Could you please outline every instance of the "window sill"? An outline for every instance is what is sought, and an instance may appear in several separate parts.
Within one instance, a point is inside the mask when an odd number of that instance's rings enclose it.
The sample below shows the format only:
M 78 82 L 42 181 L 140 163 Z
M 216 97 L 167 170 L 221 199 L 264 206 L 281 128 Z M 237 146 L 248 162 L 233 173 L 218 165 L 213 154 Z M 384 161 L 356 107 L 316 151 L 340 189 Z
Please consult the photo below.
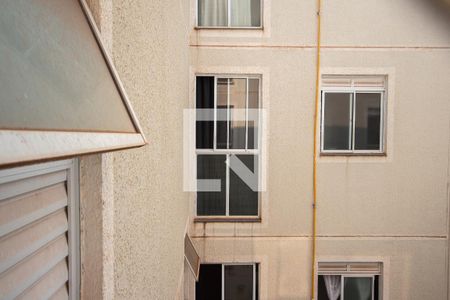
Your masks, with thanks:
M 388 155 L 384 152 L 320 152 L 320 156 L 325 156 L 323 157 L 332 156 L 369 156 L 384 157 Z
M 214 217 L 208 216 L 203 216 L 199 217 L 195 217 L 194 219 L 194 223 L 205 223 L 212 222 L 219 223 L 217 222 L 230 223 L 235 223 L 239 222 L 246 223 L 260 223 L 261 221 L 261 217 L 257 216 L 242 216 L 244 217 L 236 216 L 212 216 Z
M 264 29 L 264 27 L 230 27 L 212 26 L 196 26 L 195 25 L 194 30 L 202 30 L 206 29 L 207 30 L 250 30 L 254 31 L 255 30 L 259 30 L 263 31 Z

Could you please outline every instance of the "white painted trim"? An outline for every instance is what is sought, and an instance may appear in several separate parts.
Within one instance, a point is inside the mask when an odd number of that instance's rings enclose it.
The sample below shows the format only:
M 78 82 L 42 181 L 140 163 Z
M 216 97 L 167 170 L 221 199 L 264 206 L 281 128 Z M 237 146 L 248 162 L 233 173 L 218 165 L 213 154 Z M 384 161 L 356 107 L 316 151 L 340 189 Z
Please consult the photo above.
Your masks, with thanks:
M 207 155 L 218 155 L 220 154 L 225 155 L 229 154 L 244 155 L 246 154 L 251 155 L 249 154 L 257 155 L 259 154 L 259 150 L 255 149 L 247 149 L 249 150 L 241 149 L 228 149 L 230 150 L 224 149 L 215 149 L 217 150 L 211 149 L 197 149 L 195 150 L 196 154 Z M 232 152 L 232 153 L 229 152 L 233 151 Z
M 85 0 L 79 0 L 82 9 L 90 26 L 92 32 L 102 53 L 109 70 L 119 92 L 122 100 L 126 107 L 128 112 L 137 132 L 141 134 L 145 144 L 146 140 L 141 127 L 127 95 L 124 87 L 122 82 L 119 77 L 112 60 L 102 41 L 100 32 L 97 27 L 96 23 Z
M 73 159 L 72 164 L 68 170 L 67 186 L 68 200 L 68 221 L 69 227 L 68 231 L 69 243 L 69 299 L 76 300 L 80 299 L 81 266 L 80 257 L 80 214 L 79 195 L 80 191 L 79 182 L 79 159 Z
M 7 165 L 23 163 L 41 160 L 63 158 L 92 153 L 101 152 L 144 146 L 145 142 L 141 134 L 111 133 L 77 132 L 63 132 L 12 130 L 0 130 L 0 143 L 2 147 L 0 154 L 0 168 Z

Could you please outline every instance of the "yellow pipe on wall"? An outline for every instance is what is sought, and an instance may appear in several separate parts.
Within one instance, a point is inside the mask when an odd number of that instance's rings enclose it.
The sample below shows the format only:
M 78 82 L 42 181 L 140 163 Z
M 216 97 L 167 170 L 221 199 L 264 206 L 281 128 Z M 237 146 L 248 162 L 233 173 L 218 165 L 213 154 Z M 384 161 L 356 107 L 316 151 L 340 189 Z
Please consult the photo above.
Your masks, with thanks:
M 319 93 L 320 70 L 320 58 L 321 36 L 321 0 L 317 0 L 317 48 L 316 75 L 315 98 L 314 126 L 313 147 L 313 208 L 312 251 L 312 256 L 311 289 L 311 299 L 315 299 L 315 284 L 316 262 L 316 240 L 317 198 L 317 135 L 319 103 L 320 91 Z

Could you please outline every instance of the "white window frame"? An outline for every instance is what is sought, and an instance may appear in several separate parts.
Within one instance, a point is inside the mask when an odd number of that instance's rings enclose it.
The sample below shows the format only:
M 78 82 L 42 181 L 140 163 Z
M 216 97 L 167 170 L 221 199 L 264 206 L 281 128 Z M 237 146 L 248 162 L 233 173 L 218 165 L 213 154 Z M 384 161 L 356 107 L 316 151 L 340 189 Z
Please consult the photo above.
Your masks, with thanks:
M 385 154 L 385 123 L 386 91 L 384 87 L 324 87 L 321 91 L 321 107 L 320 130 L 320 148 L 321 154 L 363 155 L 378 155 Z M 352 94 L 352 97 L 350 107 L 351 112 L 349 121 L 350 125 L 349 128 L 353 131 L 349 135 L 350 150 L 336 150 L 334 149 L 330 150 L 324 149 L 324 137 L 325 133 L 324 124 L 324 117 L 326 101 L 326 93 L 345 93 Z M 355 111 L 356 95 L 360 93 L 369 93 L 380 94 L 380 149 L 376 150 L 359 150 L 355 149 Z
M 98 153 L 133 148 L 144 146 L 147 142 L 140 125 L 132 108 L 122 83 L 114 66 L 102 42 L 100 33 L 87 4 L 85 0 L 79 0 L 80 5 L 83 12 L 99 47 L 120 95 L 136 131 L 135 133 L 108 132 L 73 130 L 55 130 L 29 129 L 25 130 L 17 129 L 0 128 L 0 145 L 2 145 L 0 152 L 0 168 L 13 166 L 21 164 L 52 159 L 59 159 L 71 157 L 84 154 Z
M 206 74 L 196 74 L 196 78 L 204 76 L 214 77 L 214 106 L 213 149 L 195 149 L 197 158 L 198 155 L 226 155 L 227 163 L 231 155 L 253 155 L 257 156 L 258 168 L 258 181 L 260 184 L 261 176 L 261 152 L 262 126 L 262 117 L 260 112 L 258 112 L 257 141 L 257 147 L 254 149 L 248 149 L 248 85 L 249 79 L 258 79 L 259 81 L 258 89 L 259 105 L 258 109 L 262 109 L 262 76 L 258 75 Z M 217 148 L 217 83 L 218 79 L 246 79 L 247 88 L 246 103 L 246 140 L 244 149 L 225 149 Z M 197 215 L 197 196 L 195 203 L 195 219 L 200 220 L 204 219 L 208 220 L 235 219 L 248 220 L 259 219 L 261 214 L 261 193 L 258 191 L 258 211 L 257 215 L 230 215 L 229 212 L 229 167 L 226 165 L 226 206 L 224 215 Z M 229 145 L 229 125 L 227 124 L 227 146 Z M 230 99 L 230 95 L 228 90 L 227 97 L 227 105 L 229 108 Z M 227 123 L 229 123 L 229 109 L 227 115 Z
M 263 12 L 264 0 L 259 0 L 260 2 L 260 26 L 231 26 L 231 0 L 227 0 L 227 26 L 205 26 L 199 25 L 199 0 L 195 0 L 196 6 L 195 5 L 196 20 L 195 24 L 197 29 L 250 29 L 250 30 L 254 29 L 258 30 L 263 29 Z
M 341 287 L 340 298 L 343 300 L 345 300 L 344 289 L 344 282 L 345 278 L 359 278 L 357 277 L 364 278 L 371 278 L 372 282 L 371 289 L 371 300 L 374 300 L 374 295 L 375 285 L 374 287 L 375 280 L 375 276 L 377 276 L 378 275 L 362 274 L 335 274 L 333 273 L 329 274 L 325 273 L 321 273 L 317 275 L 320 276 L 327 275 L 340 276 L 340 282 L 341 280 L 340 289 Z M 317 300 L 318 298 L 318 294 L 316 298 Z
M 382 281 L 384 276 L 383 271 L 383 262 L 371 261 L 330 261 L 320 261 L 316 263 L 317 272 L 315 286 L 316 286 L 315 293 L 315 299 L 318 299 L 318 282 L 319 276 L 325 275 L 329 275 L 340 276 L 341 284 L 341 299 L 345 300 L 344 296 L 344 278 L 353 278 L 357 277 L 368 278 L 372 278 L 371 294 L 371 300 L 374 300 L 375 288 L 375 276 L 378 276 L 378 284 L 379 300 L 384 299 L 383 294 L 382 285 Z M 367 264 L 365 263 L 376 264 L 380 267 L 378 271 L 368 271 L 364 272 L 352 271 L 351 268 L 352 265 L 363 264 Z M 340 265 L 346 264 L 346 270 L 326 271 L 320 271 L 320 264 L 326 264 L 328 263 L 336 263 Z
M 345 278 L 371 278 L 372 282 L 371 287 L 371 300 L 374 300 L 374 293 L 375 285 L 374 287 L 375 280 L 375 276 L 377 275 L 358 274 L 342 274 L 344 275 L 339 275 L 337 276 L 341 276 L 341 295 L 342 300 L 345 300 L 344 289 L 344 284 Z

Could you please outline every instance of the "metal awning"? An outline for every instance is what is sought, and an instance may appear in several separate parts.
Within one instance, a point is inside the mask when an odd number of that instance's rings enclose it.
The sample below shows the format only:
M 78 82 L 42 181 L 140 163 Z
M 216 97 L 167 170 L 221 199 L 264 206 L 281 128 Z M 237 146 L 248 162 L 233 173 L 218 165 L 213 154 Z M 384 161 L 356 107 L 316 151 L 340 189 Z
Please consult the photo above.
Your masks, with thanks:
M 90 153 L 103 152 L 142 146 L 146 143 L 145 138 L 112 63 L 101 42 L 98 31 L 84 0 L 34 0 L 30 1 L 14 0 L 0 1 L 0 168 L 8 165 L 73 156 Z

